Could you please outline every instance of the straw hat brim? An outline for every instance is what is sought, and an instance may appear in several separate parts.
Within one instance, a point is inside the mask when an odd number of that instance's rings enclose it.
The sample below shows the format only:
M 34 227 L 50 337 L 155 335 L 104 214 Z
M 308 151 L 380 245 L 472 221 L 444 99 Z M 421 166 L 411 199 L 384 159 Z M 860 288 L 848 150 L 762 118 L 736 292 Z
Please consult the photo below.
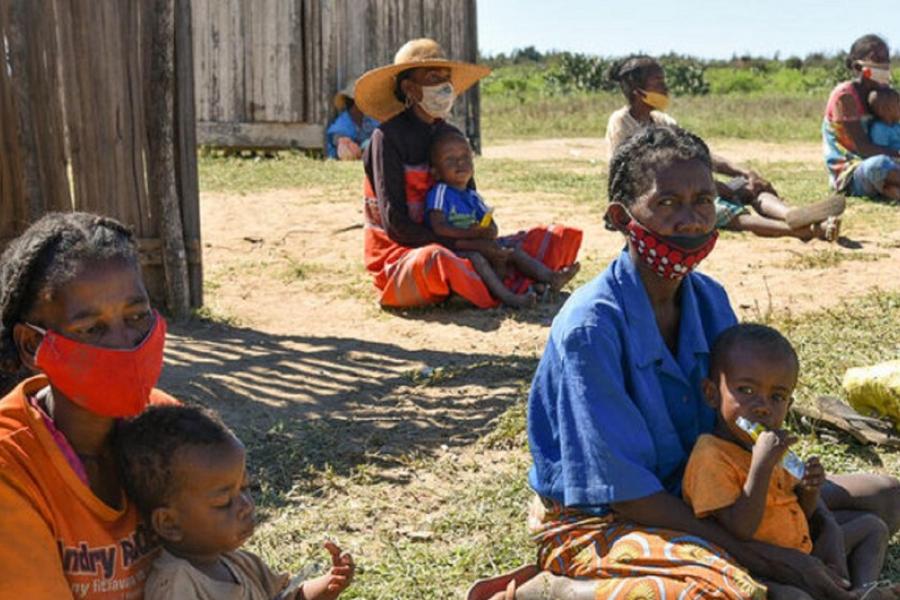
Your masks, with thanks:
M 415 68 L 447 68 L 451 70 L 451 80 L 456 94 L 460 95 L 491 72 L 490 68 L 482 65 L 441 59 L 433 59 L 388 65 L 371 70 L 364 74 L 357 80 L 354 101 L 362 112 L 380 121 L 386 121 L 404 110 L 404 105 L 394 95 L 397 74 Z
M 340 90 L 333 96 L 333 104 L 337 111 L 341 112 L 346 109 L 348 99 L 355 101 L 354 97 L 355 93 L 355 80 L 351 80 Z

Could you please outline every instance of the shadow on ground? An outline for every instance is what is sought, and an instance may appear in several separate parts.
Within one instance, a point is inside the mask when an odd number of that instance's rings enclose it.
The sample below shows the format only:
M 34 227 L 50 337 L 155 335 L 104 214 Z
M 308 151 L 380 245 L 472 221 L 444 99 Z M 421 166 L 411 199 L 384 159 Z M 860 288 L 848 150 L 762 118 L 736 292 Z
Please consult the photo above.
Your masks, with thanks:
M 496 331 L 507 318 L 521 322 L 549 326 L 557 313 L 570 295 L 566 290 L 551 296 L 549 292 L 532 308 L 519 309 L 503 306 L 491 309 L 479 309 L 460 297 L 454 296 L 442 303 L 419 308 L 403 309 L 385 308 L 385 310 L 400 318 L 427 323 L 454 325 L 462 326 L 483 332 Z
M 471 443 L 491 430 L 493 421 L 522 397 L 535 367 L 535 359 L 461 352 L 408 350 L 399 345 L 351 338 L 268 334 L 256 330 L 201 321 L 171 327 L 160 387 L 186 402 L 199 403 L 217 410 L 248 446 L 251 463 L 267 493 L 280 496 L 294 489 L 308 490 L 321 484 L 322 473 L 352 474 L 362 465 L 374 479 L 402 482 L 413 475 L 405 467 L 412 460 Z

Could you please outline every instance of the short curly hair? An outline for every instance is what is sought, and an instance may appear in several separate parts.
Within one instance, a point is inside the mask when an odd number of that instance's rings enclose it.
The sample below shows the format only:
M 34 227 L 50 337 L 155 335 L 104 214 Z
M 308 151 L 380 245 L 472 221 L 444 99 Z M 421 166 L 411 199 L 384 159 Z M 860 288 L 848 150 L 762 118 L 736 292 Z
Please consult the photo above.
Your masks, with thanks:
M 653 182 L 653 175 L 658 168 L 676 161 L 699 160 L 705 165 L 712 169 L 709 147 L 698 136 L 676 126 L 664 125 L 649 125 L 642 128 L 618 146 L 610 162 L 608 185 L 608 195 L 609 201 L 631 206 L 635 200 L 647 191 Z
M 713 345 L 710 354 L 710 374 L 721 373 L 724 369 L 732 349 L 739 346 L 751 346 L 755 349 L 763 350 L 767 356 L 777 358 L 784 358 L 791 361 L 799 372 L 799 358 L 793 346 L 787 338 L 777 330 L 769 326 L 757 323 L 741 323 L 728 328 L 720 333 Z
M 174 474 L 173 462 L 179 450 L 188 447 L 210 447 L 222 445 L 238 439 L 215 412 L 205 408 L 183 405 L 164 405 L 151 407 L 137 417 L 120 422 L 115 433 L 114 445 L 122 481 L 129 498 L 134 502 L 142 516 L 149 522 L 153 511 L 166 505 L 179 484 Z

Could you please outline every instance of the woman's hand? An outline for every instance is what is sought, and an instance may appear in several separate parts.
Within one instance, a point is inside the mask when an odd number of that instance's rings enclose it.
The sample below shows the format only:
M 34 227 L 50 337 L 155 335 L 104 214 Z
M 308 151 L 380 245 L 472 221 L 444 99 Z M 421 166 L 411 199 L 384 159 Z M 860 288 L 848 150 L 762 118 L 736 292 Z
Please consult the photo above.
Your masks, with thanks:
M 758 552 L 764 556 L 769 563 L 770 576 L 777 581 L 799 587 L 818 600 L 857 600 L 857 596 L 849 590 L 850 582 L 839 576 L 830 568 L 818 558 L 795 550 L 762 544 L 754 543 L 759 548 Z
M 747 178 L 748 182 L 747 186 L 754 199 L 761 193 L 766 192 L 774 195 L 778 195 L 770 182 L 764 178 L 754 170 L 746 170 L 745 177 Z

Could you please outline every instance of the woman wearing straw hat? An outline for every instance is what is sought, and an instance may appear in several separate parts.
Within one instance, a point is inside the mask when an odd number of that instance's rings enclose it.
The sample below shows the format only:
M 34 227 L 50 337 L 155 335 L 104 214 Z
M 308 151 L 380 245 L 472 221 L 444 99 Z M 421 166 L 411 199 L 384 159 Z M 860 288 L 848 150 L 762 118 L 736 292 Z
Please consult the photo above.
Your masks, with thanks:
M 352 79 L 345 87 L 335 94 L 333 102 L 338 114 L 326 130 L 326 156 L 333 159 L 346 160 L 358 160 L 362 158 L 362 154 L 368 145 L 372 134 L 379 124 L 377 120 L 365 115 L 355 103 L 355 79 Z
M 448 60 L 439 44 L 432 39 L 423 38 L 409 41 L 399 49 L 392 64 L 369 71 L 356 82 L 355 102 L 364 113 L 383 122 L 373 134 L 363 158 L 365 171 L 365 262 L 380 293 L 379 301 L 383 306 L 412 307 L 437 303 L 456 293 L 482 309 L 498 305 L 468 260 L 453 253 L 454 241 L 440 238 L 424 225 L 425 195 L 433 183 L 429 162 L 431 141 L 452 132 L 462 133 L 446 121 L 456 98 L 488 74 L 490 70 L 484 66 Z M 564 227 L 555 226 L 551 228 L 535 228 L 526 234 L 522 249 L 545 263 L 576 254 L 581 236 Z

